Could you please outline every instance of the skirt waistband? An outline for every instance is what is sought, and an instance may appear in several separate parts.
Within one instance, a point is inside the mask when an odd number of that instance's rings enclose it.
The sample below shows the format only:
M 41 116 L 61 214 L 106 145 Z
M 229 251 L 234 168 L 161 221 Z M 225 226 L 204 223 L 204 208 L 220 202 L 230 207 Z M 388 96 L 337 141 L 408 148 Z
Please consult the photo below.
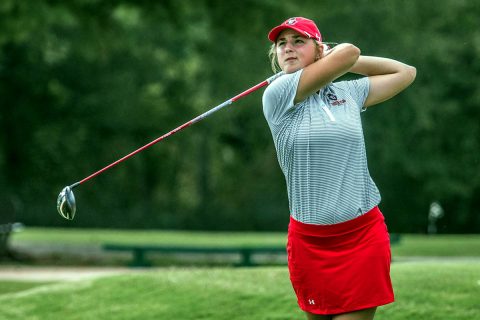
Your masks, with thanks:
M 290 218 L 289 231 L 303 234 L 307 235 L 311 235 L 319 237 L 326 237 L 344 234 L 349 233 L 367 226 L 380 220 L 384 220 L 384 217 L 379 208 L 376 206 L 366 213 L 354 219 L 343 222 L 337 224 L 327 225 L 306 224 L 295 220 L 291 215 Z

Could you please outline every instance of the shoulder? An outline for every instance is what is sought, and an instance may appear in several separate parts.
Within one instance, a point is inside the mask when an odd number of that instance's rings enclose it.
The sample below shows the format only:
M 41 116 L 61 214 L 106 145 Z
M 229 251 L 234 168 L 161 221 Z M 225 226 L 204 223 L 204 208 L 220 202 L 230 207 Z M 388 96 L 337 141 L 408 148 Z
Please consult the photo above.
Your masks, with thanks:
M 300 77 L 302 70 L 300 70 L 294 73 L 282 75 L 271 83 L 264 92 L 262 100 L 263 106 L 263 110 L 268 122 L 276 122 L 283 117 L 283 115 L 293 108 L 294 108 L 294 100 Z
M 291 89 L 296 89 L 299 80 L 303 69 L 292 73 L 283 75 L 278 78 L 271 83 L 264 92 L 264 96 L 267 95 L 276 95 L 280 94 L 285 93 Z

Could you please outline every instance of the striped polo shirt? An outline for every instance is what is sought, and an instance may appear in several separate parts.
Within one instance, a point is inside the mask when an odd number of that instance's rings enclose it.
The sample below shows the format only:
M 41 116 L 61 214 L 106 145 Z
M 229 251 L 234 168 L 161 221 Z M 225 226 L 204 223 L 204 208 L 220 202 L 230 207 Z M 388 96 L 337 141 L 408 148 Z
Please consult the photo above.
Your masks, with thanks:
M 378 204 L 381 199 L 379 192 L 369 173 L 360 113 L 369 90 L 369 80 L 367 76 L 356 80 L 335 82 L 324 87 L 301 102 L 294 104 L 294 99 L 302 70 L 284 75 L 273 81 L 265 91 L 263 97 L 263 111 L 273 137 L 279 163 L 286 180 L 289 201 L 290 213 L 295 220 L 305 223 L 326 225 L 339 223 L 353 219 L 367 212 Z

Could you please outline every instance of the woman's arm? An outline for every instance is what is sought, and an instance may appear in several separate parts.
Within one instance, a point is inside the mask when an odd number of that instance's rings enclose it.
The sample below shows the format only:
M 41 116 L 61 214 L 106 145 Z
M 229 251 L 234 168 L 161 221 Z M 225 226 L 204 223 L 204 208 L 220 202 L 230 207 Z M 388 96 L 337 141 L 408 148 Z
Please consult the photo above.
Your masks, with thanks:
M 296 103 L 302 101 L 310 95 L 319 90 L 326 85 L 349 71 L 357 60 L 360 54 L 360 50 L 356 47 L 354 45 L 345 43 L 337 46 L 327 52 L 320 52 L 323 57 L 317 61 L 305 67 L 300 78 L 294 102 Z
M 414 80 L 416 76 L 416 68 L 392 59 L 369 56 L 360 56 L 356 62 L 349 71 L 350 72 L 363 75 L 368 76 L 370 80 L 370 90 L 364 105 L 366 107 L 374 105 L 389 99 L 402 91 L 410 85 Z

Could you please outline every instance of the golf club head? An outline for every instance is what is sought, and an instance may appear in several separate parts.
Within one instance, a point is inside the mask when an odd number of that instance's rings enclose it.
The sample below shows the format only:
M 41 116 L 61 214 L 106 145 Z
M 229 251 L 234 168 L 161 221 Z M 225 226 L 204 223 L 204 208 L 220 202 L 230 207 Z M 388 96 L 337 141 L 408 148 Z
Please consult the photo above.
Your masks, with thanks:
M 75 199 L 72 189 L 68 186 L 63 189 L 62 190 L 58 196 L 57 201 L 57 210 L 62 217 L 68 220 L 73 220 L 75 215 L 76 210 L 76 206 Z

